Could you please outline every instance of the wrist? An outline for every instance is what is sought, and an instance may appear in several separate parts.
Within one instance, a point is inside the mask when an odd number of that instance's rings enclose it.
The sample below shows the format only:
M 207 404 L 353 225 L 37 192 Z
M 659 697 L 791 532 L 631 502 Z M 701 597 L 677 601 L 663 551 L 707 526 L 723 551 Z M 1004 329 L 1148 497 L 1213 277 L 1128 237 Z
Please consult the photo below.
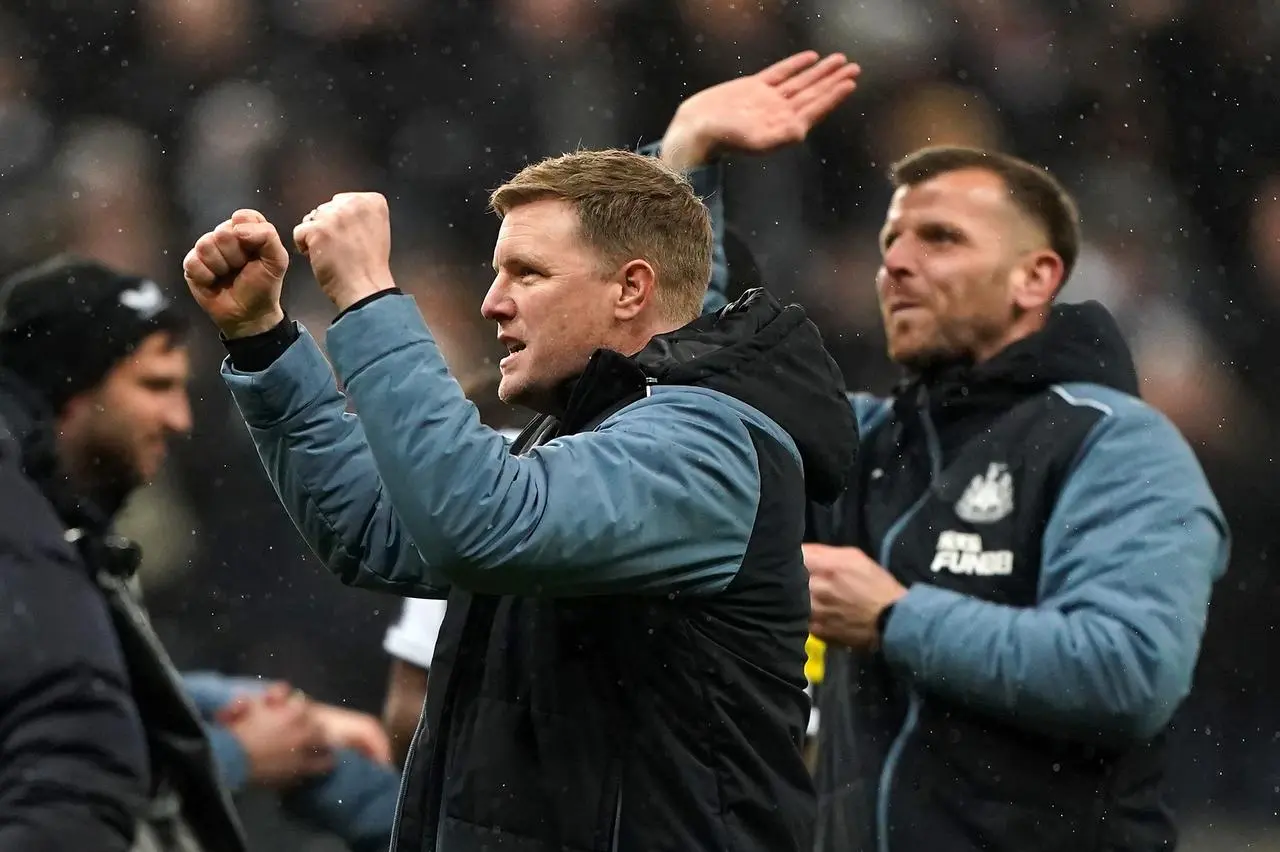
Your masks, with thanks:
M 677 118 L 664 136 L 661 144 L 660 159 L 672 169 L 683 172 L 703 166 L 709 163 L 714 153 L 714 143 L 708 135 L 691 120 L 686 123 L 682 121 L 677 112 Z
M 281 324 L 285 318 L 284 310 L 278 304 L 269 312 L 253 319 L 230 323 L 219 323 L 219 329 L 225 341 L 250 337 L 268 332 Z
M 251 758 L 242 741 L 229 728 L 219 725 L 213 725 L 206 728 L 207 734 L 215 763 L 222 779 L 229 792 L 239 793 L 251 782 L 254 773 Z
M 344 314 L 357 305 L 383 293 L 398 289 L 395 283 L 389 274 L 384 276 L 371 276 L 363 278 L 355 285 L 344 289 L 335 294 L 333 300 L 335 307 L 340 315 Z
M 896 595 L 883 606 L 877 615 L 875 623 L 876 627 L 877 644 L 882 644 L 890 622 L 897 604 L 905 594 L 905 588 L 902 592 Z
M 894 601 L 882 608 L 876 619 L 876 623 L 877 633 L 881 640 L 882 640 L 895 605 Z
M 280 321 L 273 327 L 260 333 L 233 339 L 223 336 L 223 343 L 227 351 L 232 367 L 241 372 L 253 373 L 264 371 L 283 355 L 300 335 L 297 325 L 282 313 Z

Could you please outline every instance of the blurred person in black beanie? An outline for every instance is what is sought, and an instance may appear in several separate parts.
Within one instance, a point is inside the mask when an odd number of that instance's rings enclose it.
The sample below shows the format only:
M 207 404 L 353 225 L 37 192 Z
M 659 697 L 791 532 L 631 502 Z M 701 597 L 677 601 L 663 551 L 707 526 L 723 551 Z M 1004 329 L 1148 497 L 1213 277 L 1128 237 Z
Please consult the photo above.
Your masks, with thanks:
M 110 533 L 113 520 L 133 491 L 157 476 L 171 440 L 189 432 L 187 322 L 155 282 L 74 257 L 58 257 L 15 274 L 0 286 L 0 499 L 14 508 L 0 524 L 0 611 L 22 613 L 1 626 L 9 647 L 40 648 L 41 654 L 0 667 L 0 852 L 52 849 L 131 850 L 135 852 L 192 852 L 246 848 L 229 794 L 250 786 L 279 790 L 285 810 L 311 827 L 340 836 L 354 852 L 387 847 L 398 787 L 385 732 L 374 717 L 313 701 L 289 686 L 207 672 L 177 673 L 155 635 L 131 585 L 141 557 L 135 545 Z
M 0 850 L 230 850 L 245 849 L 244 835 L 219 778 L 201 722 L 128 584 L 140 560 L 137 547 L 110 534 L 111 521 L 131 491 L 159 470 L 169 438 L 190 430 L 184 322 L 156 283 L 75 258 L 60 257 L 15 274 L 0 287 L 0 504 L 0 604 L 6 661 L 0 668 Z
M 58 257 L 16 273 L 0 287 L 0 367 L 18 378 L 59 421 L 71 474 L 92 490 L 102 512 L 114 514 L 132 490 L 154 477 L 165 457 L 169 439 L 190 430 L 190 411 L 185 399 L 159 392 L 184 389 L 188 364 L 185 349 L 186 318 L 178 312 L 155 282 L 115 271 L 101 264 L 69 257 Z M 114 400 L 128 410 L 113 410 L 101 405 L 104 379 L 130 355 L 166 365 L 162 376 L 149 376 L 143 384 L 158 393 Z M 148 407 L 150 429 L 140 430 L 131 416 Z

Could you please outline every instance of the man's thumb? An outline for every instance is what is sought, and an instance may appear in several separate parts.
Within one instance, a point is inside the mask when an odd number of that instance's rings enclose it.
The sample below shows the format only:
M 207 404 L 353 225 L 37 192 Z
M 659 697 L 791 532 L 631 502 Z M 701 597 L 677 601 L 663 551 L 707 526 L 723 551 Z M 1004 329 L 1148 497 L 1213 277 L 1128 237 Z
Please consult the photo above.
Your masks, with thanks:
M 243 224 L 254 224 L 268 222 L 263 214 L 256 210 L 246 208 L 235 211 L 232 215 L 230 221 L 234 224 L 238 225 Z
M 269 222 L 235 224 L 235 233 L 243 249 L 247 255 L 259 258 L 267 265 L 282 271 L 288 266 L 288 255 L 275 229 Z

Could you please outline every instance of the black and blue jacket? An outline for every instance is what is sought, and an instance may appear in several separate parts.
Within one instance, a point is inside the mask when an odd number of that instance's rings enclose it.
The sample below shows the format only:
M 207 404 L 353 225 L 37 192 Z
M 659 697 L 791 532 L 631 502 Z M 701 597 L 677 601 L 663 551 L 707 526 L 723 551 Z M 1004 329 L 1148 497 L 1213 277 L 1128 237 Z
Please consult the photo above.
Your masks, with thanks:
M 906 382 L 891 399 L 854 396 L 862 444 L 850 489 L 836 506 L 811 512 L 809 538 L 863 549 L 910 589 L 889 613 L 880 651 L 866 654 L 828 647 L 821 696 L 818 849 L 822 852 L 1015 852 L 1151 852 L 1173 848 L 1175 828 L 1162 800 L 1166 727 L 1190 689 L 1213 585 L 1227 567 L 1229 540 L 1225 520 L 1191 449 L 1168 420 L 1140 400 L 1133 362 L 1112 318 L 1097 304 L 1056 306 L 1046 328 L 978 366 L 957 364 Z
M 537 419 L 513 444 L 484 425 L 452 377 L 412 298 L 392 294 L 345 313 L 327 333 L 328 355 L 359 415 L 353 417 L 315 340 L 294 326 L 274 360 L 254 370 L 232 356 L 222 370 L 283 503 L 314 551 L 345 583 L 407 595 L 448 597 L 423 723 L 407 761 L 395 852 L 571 852 L 810 852 L 816 799 L 801 751 L 809 708 L 804 669 L 809 610 L 807 574 L 801 553 L 806 501 L 835 499 L 851 470 L 858 435 L 839 372 L 805 313 L 756 289 L 724 307 L 721 284 L 710 291 L 710 314 L 653 342 L 633 358 L 600 349 L 571 387 L 564 417 Z

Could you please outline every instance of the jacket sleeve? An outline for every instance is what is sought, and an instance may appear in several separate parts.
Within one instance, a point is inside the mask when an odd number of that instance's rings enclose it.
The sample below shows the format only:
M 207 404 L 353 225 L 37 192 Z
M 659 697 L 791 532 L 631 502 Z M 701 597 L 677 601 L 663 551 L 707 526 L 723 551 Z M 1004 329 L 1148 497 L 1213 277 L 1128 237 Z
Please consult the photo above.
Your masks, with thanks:
M 183 688 L 196 707 L 205 726 L 215 764 L 225 785 L 232 794 L 240 794 L 248 786 L 251 772 L 249 757 L 239 739 L 226 727 L 216 721 L 215 717 L 219 710 L 231 703 L 237 696 L 254 694 L 264 689 L 264 683 L 257 678 L 233 677 L 211 672 L 182 672 Z
M 336 752 L 334 768 L 327 774 L 306 781 L 286 793 L 281 799 L 285 809 L 305 824 L 337 836 L 354 852 L 383 852 L 389 848 L 398 800 L 400 775 L 390 768 L 373 762 L 354 750 L 343 749 Z
M 238 697 L 255 695 L 262 692 L 269 683 L 259 678 L 236 676 L 230 676 L 210 671 L 188 671 L 181 674 L 184 689 L 204 721 L 212 719 L 218 711 L 225 707 Z
M 718 161 L 688 172 L 688 176 L 695 192 L 701 197 L 708 210 L 713 231 L 712 270 L 707 293 L 704 299 L 703 314 L 713 313 L 726 306 L 729 276 L 725 247 L 725 216 L 723 184 L 724 170 L 723 164 Z
M 848 395 L 852 407 L 855 415 L 859 436 L 864 437 L 873 429 L 885 420 L 891 413 L 892 405 L 890 400 L 864 392 L 855 392 Z
M 713 230 L 712 271 L 702 313 L 714 313 L 727 305 L 728 269 L 724 243 L 725 225 L 724 192 L 724 165 L 718 160 L 691 170 L 686 175 L 696 193 L 707 207 Z M 657 141 L 641 146 L 639 153 L 657 158 L 661 153 L 661 142 Z
M 24 510 L 41 499 L 31 488 L 21 495 L 10 487 L 17 475 L 0 470 L 0 493 L 7 517 L 0 519 L 0 647 L 7 649 L 0 657 L 0 852 L 59 852 L 76 848 L 120 852 L 129 850 L 150 785 L 145 737 L 132 698 L 124 663 L 105 604 L 82 567 L 55 561 L 62 542 L 52 541 L 37 549 L 23 541 L 30 526 Z
M 1228 527 L 1191 450 L 1169 421 L 1138 401 L 1125 398 L 1101 418 L 1086 441 L 1061 492 L 1043 538 L 1039 604 L 1033 608 L 1012 608 L 923 584 L 914 585 L 893 610 L 882 641 L 887 660 L 926 689 L 1038 729 L 1122 741 L 1151 737 L 1164 727 L 1189 691 L 1205 625 L 1212 585 L 1225 571 L 1229 550 Z
M 411 297 L 381 298 L 343 316 L 328 332 L 329 351 L 360 416 L 387 494 L 423 559 L 410 570 L 438 572 L 463 588 L 484 593 L 538 595 L 616 593 L 716 592 L 732 579 L 744 554 L 759 502 L 759 469 L 748 421 L 796 453 L 794 443 L 774 423 L 741 403 L 707 390 L 663 388 L 607 419 L 597 431 L 558 439 L 521 456 L 510 455 L 500 434 L 480 424 L 475 407 L 462 396 Z M 385 576 L 388 583 L 411 583 L 412 576 Z M 275 437 L 263 432 L 264 439 L 289 443 L 287 430 Z
M 399 776 L 388 768 L 379 765 L 351 749 L 341 749 L 336 752 L 334 768 L 325 774 L 305 781 L 290 789 L 281 801 L 304 824 L 335 834 L 354 849 L 385 849 L 390 836 L 399 785 Z M 214 721 L 215 714 L 239 696 L 259 694 L 268 684 L 260 678 L 229 676 L 214 672 L 183 672 L 183 685 L 205 722 L 215 761 L 225 785 L 234 793 L 242 792 L 248 785 L 250 777 L 249 758 L 242 745 L 230 730 Z
M 237 372 L 226 359 L 221 372 L 250 431 L 263 464 L 283 504 L 304 539 L 327 568 L 347 584 L 409 596 L 447 598 L 448 581 L 424 565 L 390 503 L 359 419 L 346 411 L 346 401 L 337 388 L 330 366 L 313 338 L 302 328 L 300 336 L 268 369 L 254 373 Z

